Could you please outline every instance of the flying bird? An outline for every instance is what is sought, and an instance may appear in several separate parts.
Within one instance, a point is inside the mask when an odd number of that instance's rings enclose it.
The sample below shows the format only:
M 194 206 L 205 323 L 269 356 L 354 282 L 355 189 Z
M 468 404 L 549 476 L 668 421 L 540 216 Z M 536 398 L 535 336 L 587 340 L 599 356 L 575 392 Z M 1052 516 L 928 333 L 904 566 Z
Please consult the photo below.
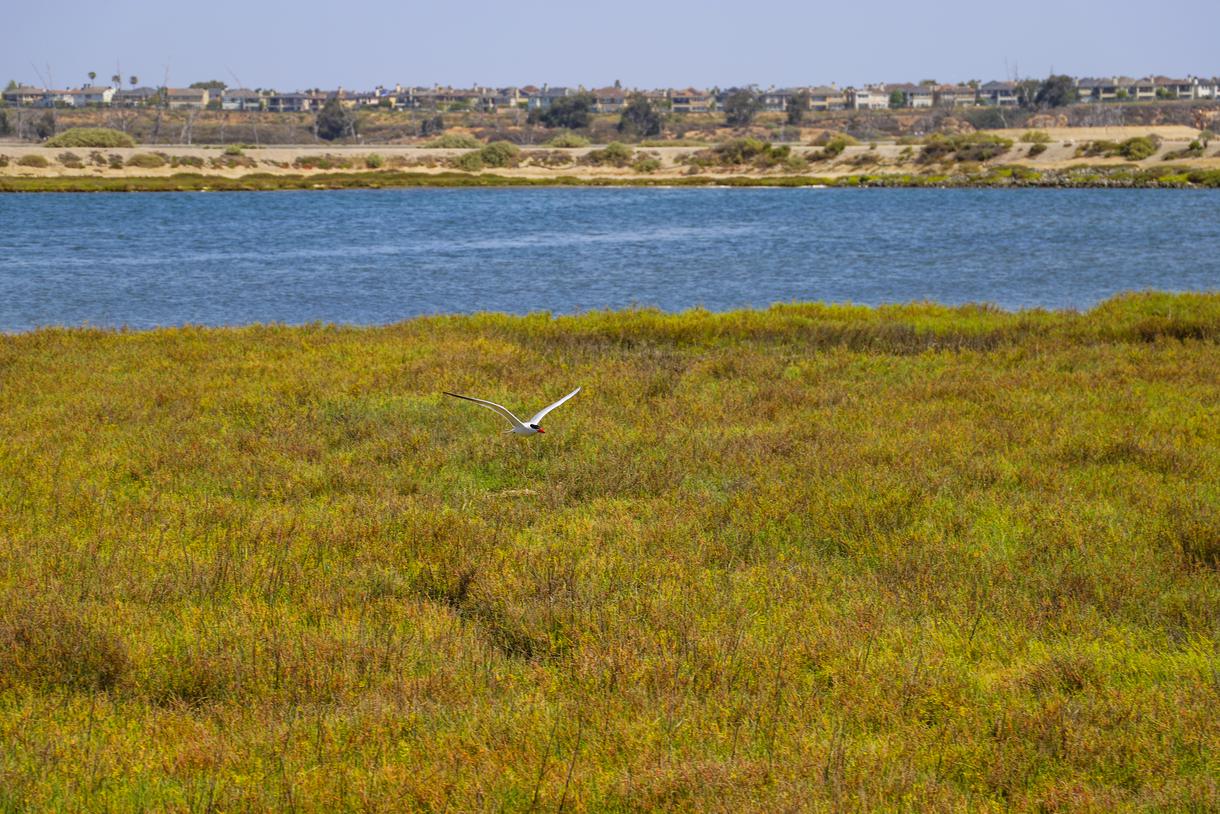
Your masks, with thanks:
M 539 423 L 547 414 L 567 401 L 580 392 L 581 387 L 577 387 L 574 391 L 539 411 L 524 423 L 510 411 L 502 405 L 489 401 L 444 391 L 446 395 L 470 401 L 493 410 L 508 420 L 512 426 L 507 432 L 523 435 L 543 434 L 544 432 Z

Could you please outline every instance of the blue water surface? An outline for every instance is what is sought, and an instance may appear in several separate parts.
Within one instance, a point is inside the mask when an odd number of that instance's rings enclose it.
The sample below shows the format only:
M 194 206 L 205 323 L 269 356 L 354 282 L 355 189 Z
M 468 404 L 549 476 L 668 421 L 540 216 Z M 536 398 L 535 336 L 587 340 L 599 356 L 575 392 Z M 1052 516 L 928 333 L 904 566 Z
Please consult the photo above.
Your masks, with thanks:
M 701 306 L 716 310 L 802 299 L 872 304 L 917 300 L 994 303 L 1004 307 L 1087 308 L 1118 292 L 1143 289 L 1220 290 L 1220 190 L 648 189 L 610 188 L 538 188 L 534 189 L 422 189 L 236 193 L 56 194 L 0 195 L 0 331 L 18 331 L 44 325 L 155 326 L 185 324 L 232 325 L 256 322 L 381 324 L 417 315 L 485 310 L 564 313 L 639 305 L 675 310 Z

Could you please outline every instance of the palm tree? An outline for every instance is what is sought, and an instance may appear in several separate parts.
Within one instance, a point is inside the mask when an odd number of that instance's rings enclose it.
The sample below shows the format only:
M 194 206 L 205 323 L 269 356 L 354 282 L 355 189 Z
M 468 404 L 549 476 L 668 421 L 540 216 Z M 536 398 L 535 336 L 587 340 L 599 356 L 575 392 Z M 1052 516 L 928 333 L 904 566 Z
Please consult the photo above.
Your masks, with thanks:
M 114 87 L 120 87 L 122 82 L 122 78 L 120 74 L 116 74 L 111 76 L 111 81 Z
M 91 71 L 86 75 L 88 75 L 90 82 L 91 86 L 97 75 L 95 71 Z
M 134 90 L 139 81 L 138 76 L 132 75 L 129 79 L 130 84 Z

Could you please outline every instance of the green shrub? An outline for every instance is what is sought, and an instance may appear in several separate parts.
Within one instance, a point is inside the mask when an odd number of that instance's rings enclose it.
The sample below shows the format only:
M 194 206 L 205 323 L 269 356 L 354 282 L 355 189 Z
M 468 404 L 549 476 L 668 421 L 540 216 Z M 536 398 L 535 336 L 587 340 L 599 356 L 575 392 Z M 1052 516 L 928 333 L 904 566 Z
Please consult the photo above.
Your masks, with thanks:
M 986 133 L 972 133 L 959 135 L 933 134 L 927 138 L 918 160 L 921 164 L 947 160 L 984 162 L 1000 156 L 1012 146 L 1012 140 Z
M 1186 158 L 1195 158 L 1204 156 L 1205 144 L 1198 139 L 1194 139 L 1185 149 L 1170 151 L 1163 156 L 1163 160 L 1168 161 L 1176 160 Z
M 631 148 L 620 142 L 612 142 L 604 148 L 592 151 L 583 158 L 586 163 L 598 166 L 604 166 L 625 167 L 633 161 L 634 152 Z
M 481 147 L 482 143 L 478 140 L 468 135 L 454 134 L 445 134 L 423 145 L 428 148 L 439 149 L 476 149 Z
M 750 163 L 760 156 L 764 156 L 772 150 L 772 145 L 768 142 L 752 138 L 739 138 L 722 143 L 711 149 L 719 164 L 730 166 L 741 165 Z
M 1033 143 L 1028 150 L 1027 156 L 1032 158 L 1043 153 L 1048 149 L 1046 143 Z
M 128 158 L 126 162 L 127 166 L 150 169 L 163 167 L 167 163 L 165 159 L 159 155 L 151 153 L 139 153 Z
M 0 168 L 7 167 L 9 164 L 9 156 L 2 154 L 0 154 Z
M 753 138 L 738 138 L 721 143 L 710 149 L 701 151 L 679 159 L 680 163 L 685 163 L 694 168 L 751 166 L 761 169 L 769 169 L 781 164 L 797 166 L 803 166 L 808 163 L 806 159 L 793 155 L 790 145 L 775 146 L 768 142 Z
M 842 146 L 837 151 L 841 153 L 844 147 L 860 144 L 858 140 L 848 134 L 831 130 L 825 130 L 815 137 L 811 143 L 812 145 L 817 146 L 829 147 L 833 144 L 841 144 Z
M 120 131 L 108 128 L 71 128 L 45 141 L 45 146 L 51 147 L 72 148 L 96 147 L 103 148 L 128 148 L 136 146 L 135 141 L 128 135 Z
M 519 161 L 520 151 L 518 147 L 507 141 L 497 141 L 484 146 L 477 154 L 484 165 L 498 168 L 515 166 Z
M 326 155 L 316 155 L 298 156 L 293 163 L 293 167 L 301 169 L 319 169 L 323 170 L 342 169 L 351 169 L 352 161 L 345 157 L 328 154 Z
M 122 169 L 124 166 L 124 161 L 121 155 L 115 154 L 110 154 L 107 159 L 108 165 L 110 169 Z
M 176 168 L 182 166 L 197 168 L 202 168 L 204 165 L 204 159 L 197 156 L 173 156 L 170 161 L 172 167 Z
M 213 168 L 221 169 L 244 168 L 253 168 L 257 166 L 257 161 L 245 155 L 231 155 L 225 154 L 212 159 L 210 163 Z M 344 160 L 344 167 L 350 167 L 351 165 L 349 161 Z
M 222 155 L 231 156 L 242 156 L 244 153 L 241 145 L 230 145 L 225 148 Z
M 790 145 L 773 146 L 773 144 L 770 149 L 757 156 L 752 163 L 756 168 L 766 170 L 784 163 L 793 158 Z
M 793 173 L 800 173 L 808 170 L 810 166 L 810 160 L 804 156 L 793 154 L 783 160 L 783 167 L 785 171 Z
M 826 159 L 836 157 L 841 154 L 849 146 L 858 142 L 849 136 L 840 134 L 831 138 L 826 141 L 820 157 Z
M 34 168 L 45 168 L 49 166 L 49 161 L 44 157 L 40 155 L 30 154 L 21 157 L 17 162 L 18 166 Z
M 570 132 L 565 132 L 555 136 L 546 142 L 545 146 L 556 148 L 579 148 L 588 146 L 590 142 L 589 138 Z
M 1044 131 L 1031 130 L 1024 133 L 1019 139 L 1021 143 L 1038 144 L 1047 144 L 1053 139 Z
M 58 155 L 57 159 L 59 163 L 66 167 L 76 169 L 80 169 L 84 167 L 84 163 L 78 155 L 69 151 L 67 151 Z
M 570 165 L 575 161 L 573 155 L 563 150 L 534 150 L 523 154 L 522 159 L 535 166 L 548 167 L 556 167 Z
M 658 158 L 652 157 L 639 157 L 631 166 L 634 171 L 644 174 L 651 174 L 661 169 L 662 163 Z
M 1118 149 L 1118 143 L 1110 140 L 1094 140 L 1080 144 L 1075 151 L 1076 157 L 1086 157 L 1105 156 L 1111 154 Z
M 383 157 L 379 154 L 374 153 L 365 157 L 365 166 L 369 169 L 379 169 L 384 165 L 385 161 Z
M 1108 140 L 1096 140 L 1080 146 L 1077 151 L 1077 156 L 1085 156 L 1120 157 L 1133 161 L 1140 161 L 1150 157 L 1160 148 L 1160 138 L 1154 135 L 1132 137 L 1121 142 L 1116 142 Z
M 1155 136 L 1138 136 L 1126 140 L 1120 143 L 1117 153 L 1128 160 L 1140 161 L 1151 157 L 1158 149 L 1161 141 Z
M 484 165 L 479 151 L 468 152 L 456 157 L 452 160 L 452 164 L 455 168 L 470 172 L 477 172 L 483 169 Z
M 1011 140 L 988 134 L 976 133 L 963 137 L 959 135 L 956 156 L 958 161 L 987 161 L 999 156 L 1006 152 L 1012 145 Z

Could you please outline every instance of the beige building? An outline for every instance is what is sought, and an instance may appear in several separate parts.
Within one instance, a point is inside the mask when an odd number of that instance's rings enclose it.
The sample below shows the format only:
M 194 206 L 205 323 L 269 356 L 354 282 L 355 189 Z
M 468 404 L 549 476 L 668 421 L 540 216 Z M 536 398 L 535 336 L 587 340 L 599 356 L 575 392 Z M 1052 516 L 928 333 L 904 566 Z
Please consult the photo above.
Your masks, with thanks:
M 859 88 L 848 88 L 846 92 L 847 105 L 850 109 L 863 110 L 875 109 L 880 110 L 888 108 L 889 93 L 882 87 L 874 86 Z
M 183 88 L 166 88 L 167 106 L 171 109 L 202 109 L 207 107 L 210 97 L 207 89 Z

